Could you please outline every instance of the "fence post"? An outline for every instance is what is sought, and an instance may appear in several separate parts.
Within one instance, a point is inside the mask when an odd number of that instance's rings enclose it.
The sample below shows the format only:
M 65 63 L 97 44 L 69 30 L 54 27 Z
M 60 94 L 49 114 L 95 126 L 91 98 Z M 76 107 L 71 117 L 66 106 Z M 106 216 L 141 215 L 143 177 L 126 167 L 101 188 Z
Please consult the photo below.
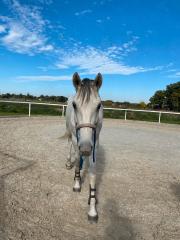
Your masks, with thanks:
M 31 102 L 29 102 L 29 118 L 31 115 Z
M 161 112 L 159 112 L 159 123 L 161 123 Z
M 125 110 L 125 122 L 127 119 L 127 110 Z
M 63 118 L 65 114 L 65 106 L 63 104 L 62 116 Z

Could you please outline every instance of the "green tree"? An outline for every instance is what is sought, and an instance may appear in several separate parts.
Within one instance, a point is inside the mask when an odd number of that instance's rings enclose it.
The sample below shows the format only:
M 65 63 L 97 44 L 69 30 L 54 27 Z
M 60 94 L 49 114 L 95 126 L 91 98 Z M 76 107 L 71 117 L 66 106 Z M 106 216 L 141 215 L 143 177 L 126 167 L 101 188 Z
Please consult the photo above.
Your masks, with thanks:
M 149 101 L 150 101 L 150 104 L 153 109 L 162 109 L 165 101 L 166 101 L 166 91 L 165 91 L 160 90 L 156 91 L 154 95 L 151 97 Z
M 168 109 L 174 111 L 180 111 L 180 80 L 179 82 L 168 85 L 167 84 L 166 90 L 162 90 L 156 91 L 154 95 L 150 98 L 150 106 L 155 109 Z
M 168 105 L 170 110 L 179 111 L 180 111 L 180 80 L 179 82 L 172 84 L 168 85 L 166 88 L 167 105 Z
M 139 108 L 142 109 L 146 109 L 147 107 L 146 103 L 142 101 L 139 103 Z

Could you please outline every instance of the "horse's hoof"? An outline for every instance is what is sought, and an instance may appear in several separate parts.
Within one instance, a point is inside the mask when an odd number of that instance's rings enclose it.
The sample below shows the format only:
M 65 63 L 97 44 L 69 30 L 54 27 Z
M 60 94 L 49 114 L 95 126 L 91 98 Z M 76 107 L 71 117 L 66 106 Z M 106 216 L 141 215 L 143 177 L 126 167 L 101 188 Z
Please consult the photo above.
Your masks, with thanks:
M 73 192 L 81 192 L 81 188 L 74 188 L 73 186 Z
M 70 164 L 66 164 L 66 168 L 67 170 L 71 170 L 73 168 L 73 164 L 68 165 Z
M 94 216 L 92 216 L 88 215 L 88 221 L 91 223 L 97 223 L 98 221 L 98 215 Z

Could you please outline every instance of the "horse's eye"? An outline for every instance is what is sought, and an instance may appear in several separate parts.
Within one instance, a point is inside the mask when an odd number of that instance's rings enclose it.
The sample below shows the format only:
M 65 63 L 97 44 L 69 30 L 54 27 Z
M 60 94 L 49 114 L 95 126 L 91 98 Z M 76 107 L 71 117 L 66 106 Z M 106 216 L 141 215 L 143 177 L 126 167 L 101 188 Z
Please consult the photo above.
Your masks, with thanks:
M 99 111 L 101 107 L 101 102 L 99 105 L 98 103 L 97 110 Z
M 75 102 L 72 103 L 74 109 L 78 108 L 77 107 L 77 106 Z

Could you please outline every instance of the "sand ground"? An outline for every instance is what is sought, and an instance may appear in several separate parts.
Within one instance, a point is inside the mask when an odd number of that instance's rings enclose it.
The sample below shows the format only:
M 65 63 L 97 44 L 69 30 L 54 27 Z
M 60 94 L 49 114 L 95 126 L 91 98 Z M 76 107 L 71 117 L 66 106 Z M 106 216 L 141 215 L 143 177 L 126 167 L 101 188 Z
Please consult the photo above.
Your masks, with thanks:
M 82 240 L 90 239 L 119 240 L 180 240 L 180 126 L 164 124 L 116 120 L 105 120 L 101 134 L 97 163 L 97 172 L 98 204 L 99 220 L 97 224 L 90 224 L 87 219 L 88 203 L 88 178 L 87 169 L 83 170 L 83 184 L 81 193 L 72 192 L 74 169 L 69 171 L 64 167 L 68 150 L 67 141 L 60 139 L 65 129 L 65 120 L 57 117 L 39 117 L 25 118 L 0 118 L 0 240 L 7 240 Z

